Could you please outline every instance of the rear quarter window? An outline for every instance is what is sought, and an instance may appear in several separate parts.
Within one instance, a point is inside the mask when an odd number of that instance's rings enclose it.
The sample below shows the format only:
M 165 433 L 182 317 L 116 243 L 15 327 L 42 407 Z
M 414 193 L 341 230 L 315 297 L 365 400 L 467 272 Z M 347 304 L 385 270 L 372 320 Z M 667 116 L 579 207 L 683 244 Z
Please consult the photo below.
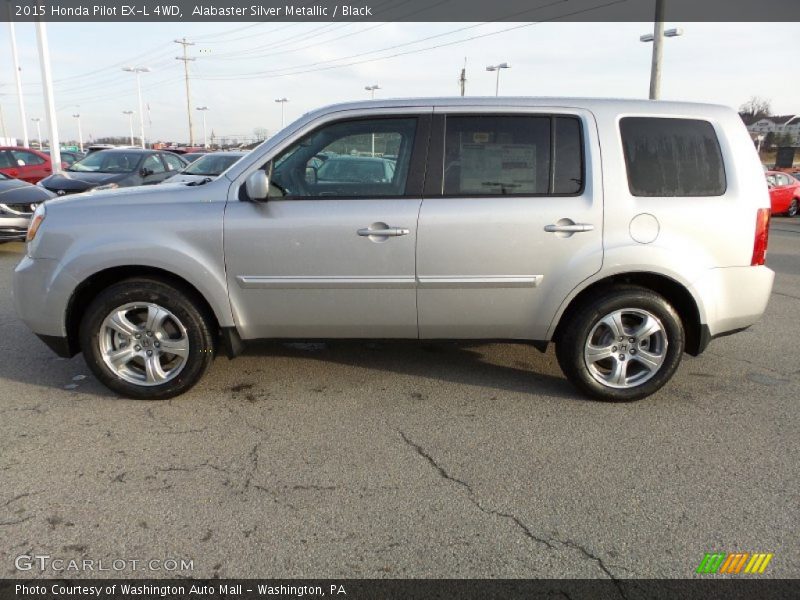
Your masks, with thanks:
M 642 197 L 685 197 L 722 196 L 727 190 L 727 181 L 719 141 L 711 123 L 703 120 L 674 118 L 627 117 L 620 120 L 620 129 L 630 191 L 632 195 Z

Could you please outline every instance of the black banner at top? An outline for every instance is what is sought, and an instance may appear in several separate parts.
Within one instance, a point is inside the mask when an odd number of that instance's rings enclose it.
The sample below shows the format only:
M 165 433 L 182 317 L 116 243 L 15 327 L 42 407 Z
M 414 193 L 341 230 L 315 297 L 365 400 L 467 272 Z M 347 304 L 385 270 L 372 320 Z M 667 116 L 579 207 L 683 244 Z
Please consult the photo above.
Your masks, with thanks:
M 291 22 L 373 21 L 378 22 L 465 22 L 488 21 L 519 22 L 612 22 L 653 21 L 657 0 L 313 0 L 16 0 L 2 0 L 9 10 L 1 19 L 18 21 L 75 22 Z M 659 0 L 664 3 L 665 19 L 671 22 L 800 22 L 800 0 Z

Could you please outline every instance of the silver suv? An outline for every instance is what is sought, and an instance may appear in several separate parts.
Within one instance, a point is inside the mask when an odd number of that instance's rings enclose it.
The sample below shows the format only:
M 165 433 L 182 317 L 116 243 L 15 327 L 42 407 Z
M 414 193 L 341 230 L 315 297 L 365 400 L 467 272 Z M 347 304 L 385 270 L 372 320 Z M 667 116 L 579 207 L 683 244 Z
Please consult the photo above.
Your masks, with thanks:
M 28 235 L 27 255 L 16 268 L 14 282 L 17 311 L 34 332 L 62 357 L 82 351 L 92 372 L 112 390 L 131 398 L 168 398 L 186 391 L 200 379 L 219 350 L 234 357 L 249 340 L 344 338 L 479 339 L 528 341 L 542 352 L 552 340 L 562 372 L 584 393 L 602 400 L 627 401 L 653 394 L 673 376 L 684 353 L 701 354 L 712 338 L 747 328 L 763 315 L 775 274 L 765 266 L 770 201 L 755 148 L 736 112 L 719 106 L 659 102 L 529 98 L 493 99 L 456 98 L 376 101 L 332 106 L 305 115 L 211 181 L 189 185 L 119 190 L 48 201 L 36 211 Z

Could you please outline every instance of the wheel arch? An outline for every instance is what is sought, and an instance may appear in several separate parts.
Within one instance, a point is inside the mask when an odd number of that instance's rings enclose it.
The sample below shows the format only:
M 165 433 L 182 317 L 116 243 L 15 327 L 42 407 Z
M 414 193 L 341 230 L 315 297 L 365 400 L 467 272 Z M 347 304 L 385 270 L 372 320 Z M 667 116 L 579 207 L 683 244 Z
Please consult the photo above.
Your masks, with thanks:
M 79 344 L 79 329 L 87 308 L 94 298 L 104 289 L 111 285 L 127 279 L 142 277 L 152 278 L 180 288 L 200 304 L 201 309 L 211 321 L 211 328 L 216 338 L 221 326 L 221 319 L 209 301 L 199 289 L 184 277 L 161 268 L 144 265 L 122 265 L 102 269 L 84 279 L 73 291 L 66 306 L 65 325 L 70 356 L 76 354 L 80 351 Z
M 571 313 L 577 309 L 583 301 L 609 288 L 619 285 L 636 285 L 650 290 L 664 297 L 676 310 L 684 327 L 686 342 L 685 351 L 691 355 L 696 356 L 704 350 L 709 339 L 702 322 L 700 308 L 693 294 L 683 283 L 663 274 L 651 272 L 626 272 L 612 275 L 591 283 L 573 295 L 558 316 L 550 340 L 557 342 L 563 330 L 565 323 L 569 322 Z

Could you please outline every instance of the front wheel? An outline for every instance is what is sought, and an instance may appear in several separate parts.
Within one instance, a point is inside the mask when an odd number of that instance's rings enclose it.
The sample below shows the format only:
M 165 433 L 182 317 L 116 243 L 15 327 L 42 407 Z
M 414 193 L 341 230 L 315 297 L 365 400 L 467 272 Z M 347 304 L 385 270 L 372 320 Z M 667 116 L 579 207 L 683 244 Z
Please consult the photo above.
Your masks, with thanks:
M 647 289 L 633 286 L 620 286 L 608 290 L 599 297 L 584 302 L 571 312 L 556 345 L 557 359 L 564 374 L 578 389 L 593 398 L 606 401 L 631 401 L 641 399 L 654 393 L 667 383 L 677 369 L 683 354 L 685 342 L 682 323 L 675 309 L 661 296 Z
M 787 212 L 788 216 L 791 217 L 795 217 L 797 216 L 800 209 L 798 201 L 798 199 L 793 199 L 791 203 Z
M 122 396 L 138 399 L 165 399 L 181 394 L 195 385 L 211 364 L 213 357 L 213 338 L 207 319 L 189 292 L 156 279 L 140 278 L 122 281 L 109 287 L 95 298 L 88 308 L 81 323 L 80 334 L 81 349 L 88 366 L 101 382 Z

